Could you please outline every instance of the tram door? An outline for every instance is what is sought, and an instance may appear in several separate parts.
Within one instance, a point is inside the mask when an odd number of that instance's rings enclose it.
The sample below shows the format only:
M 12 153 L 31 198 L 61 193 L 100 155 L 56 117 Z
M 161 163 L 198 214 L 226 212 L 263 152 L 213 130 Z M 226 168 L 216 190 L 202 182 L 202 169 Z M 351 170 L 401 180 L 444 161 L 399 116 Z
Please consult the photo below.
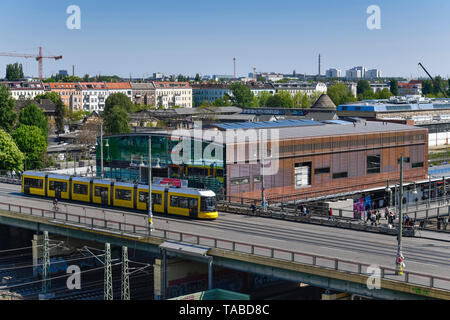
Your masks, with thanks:
M 103 205 L 107 205 L 108 203 L 108 188 L 104 187 L 96 186 L 95 189 L 95 194 L 96 196 L 100 196 L 102 206 Z

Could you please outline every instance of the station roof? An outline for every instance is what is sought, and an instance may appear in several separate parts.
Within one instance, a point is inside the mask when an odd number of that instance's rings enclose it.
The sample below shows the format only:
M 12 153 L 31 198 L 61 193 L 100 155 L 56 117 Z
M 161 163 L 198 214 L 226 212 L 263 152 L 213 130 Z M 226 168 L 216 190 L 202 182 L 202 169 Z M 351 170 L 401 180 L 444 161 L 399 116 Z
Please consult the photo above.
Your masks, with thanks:
M 450 102 L 446 101 L 444 101 L 437 103 L 401 104 L 379 103 L 367 102 L 363 103 L 359 103 L 344 105 L 339 105 L 336 111 L 352 111 L 375 112 L 388 112 L 411 111 L 420 111 L 433 110 L 450 109 Z
M 241 129 L 256 129 L 273 128 L 294 127 L 315 126 L 322 125 L 322 123 L 316 121 L 304 119 L 300 119 L 296 120 L 284 120 L 272 121 L 252 122 L 230 123 L 220 123 L 212 125 L 220 130 L 227 130 L 232 129 L 230 130 Z

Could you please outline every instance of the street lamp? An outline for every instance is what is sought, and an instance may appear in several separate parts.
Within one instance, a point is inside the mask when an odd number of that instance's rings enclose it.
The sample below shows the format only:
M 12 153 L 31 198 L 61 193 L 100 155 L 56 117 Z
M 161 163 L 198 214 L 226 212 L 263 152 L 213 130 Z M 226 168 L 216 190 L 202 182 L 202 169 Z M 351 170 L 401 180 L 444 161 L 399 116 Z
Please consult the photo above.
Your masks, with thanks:
M 388 202 L 387 204 L 388 208 L 392 207 L 392 191 L 390 187 L 389 186 L 389 180 L 387 180 L 387 186 L 385 190 L 385 191 L 388 195 Z
M 151 182 L 152 184 L 151 173 L 152 166 L 151 159 L 151 137 L 149 134 L 148 141 L 148 191 L 148 211 L 149 231 L 151 232 L 153 231 L 153 227 L 152 202 L 152 198 L 151 187 L 152 189 Z
M 399 200 L 399 223 L 398 238 L 397 236 L 398 242 L 398 247 L 396 261 L 397 268 L 396 269 L 396 275 L 402 275 L 403 273 L 403 269 L 405 266 L 404 262 L 404 257 L 402 253 L 402 247 L 401 247 L 403 223 L 402 209 L 403 189 L 403 163 L 404 159 L 402 154 L 400 160 L 400 177 Z

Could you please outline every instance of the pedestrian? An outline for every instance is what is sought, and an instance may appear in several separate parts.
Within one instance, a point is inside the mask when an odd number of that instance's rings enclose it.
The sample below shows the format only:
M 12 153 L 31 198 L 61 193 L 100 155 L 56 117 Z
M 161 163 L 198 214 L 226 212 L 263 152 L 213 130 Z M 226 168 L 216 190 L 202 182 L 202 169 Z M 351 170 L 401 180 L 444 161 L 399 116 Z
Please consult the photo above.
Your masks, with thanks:
M 251 205 L 252 214 L 255 214 L 256 210 L 256 207 L 254 203 Z
M 387 206 L 385 209 L 385 216 L 384 214 L 385 220 L 388 220 L 389 212 L 389 210 Z
M 370 218 L 371 222 L 371 226 L 375 225 L 374 224 L 376 225 L 376 218 L 377 220 L 376 215 L 374 212 L 372 212 Z
M 409 218 L 409 217 L 407 213 L 406 212 L 404 219 L 404 224 L 409 227 L 409 221 L 410 223 Z
M 15 173 L 16 175 L 14 168 L 12 171 L 12 177 L 15 178 Z
M 302 212 L 305 217 L 307 214 L 307 210 L 306 206 L 302 205 Z
M 378 209 L 377 212 L 376 218 L 377 222 L 377 226 L 378 225 L 380 224 L 381 214 Z
M 327 220 L 332 221 L 333 220 L 332 215 L 332 210 L 333 209 L 329 208 L 328 213 L 329 219 Z

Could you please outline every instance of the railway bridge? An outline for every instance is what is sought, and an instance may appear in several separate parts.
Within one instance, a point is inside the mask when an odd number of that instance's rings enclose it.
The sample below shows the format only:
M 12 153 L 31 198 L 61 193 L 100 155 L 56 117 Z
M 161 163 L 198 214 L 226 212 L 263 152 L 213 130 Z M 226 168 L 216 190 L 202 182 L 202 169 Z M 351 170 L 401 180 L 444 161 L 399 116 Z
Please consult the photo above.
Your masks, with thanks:
M 395 236 L 283 221 L 224 213 L 216 221 L 202 221 L 156 216 L 153 231 L 149 230 L 147 217 L 139 213 L 67 203 L 60 203 L 61 210 L 57 212 L 50 210 L 51 201 L 27 197 L 20 194 L 18 186 L 0 185 L 0 224 L 35 230 L 68 237 L 120 246 L 124 246 L 152 253 L 157 259 L 154 267 L 155 279 L 155 298 L 164 298 L 172 261 L 189 261 L 202 264 L 209 273 L 209 282 L 211 286 L 212 266 L 260 274 L 328 289 L 379 299 L 450 299 L 450 279 L 448 275 L 450 264 L 450 245 L 445 241 L 411 238 L 405 239 L 403 251 L 407 265 L 406 272 L 400 276 L 395 274 L 394 265 L 396 250 Z M 370 274 L 374 267 L 379 273 Z

